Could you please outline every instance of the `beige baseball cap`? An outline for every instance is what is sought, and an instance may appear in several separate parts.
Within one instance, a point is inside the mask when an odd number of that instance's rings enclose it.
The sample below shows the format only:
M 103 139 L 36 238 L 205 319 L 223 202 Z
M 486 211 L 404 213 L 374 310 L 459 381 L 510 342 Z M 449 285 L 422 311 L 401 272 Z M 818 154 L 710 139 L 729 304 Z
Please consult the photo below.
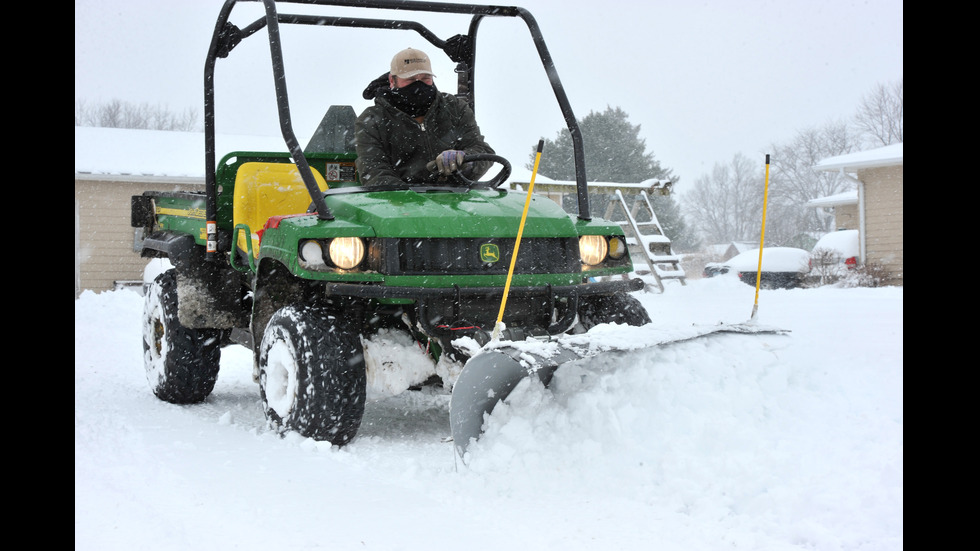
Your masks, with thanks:
M 435 76 L 432 72 L 431 65 L 429 58 L 425 53 L 420 50 L 412 48 L 408 48 L 396 54 L 391 61 L 391 74 L 400 78 L 409 78 L 419 74 L 426 73 Z

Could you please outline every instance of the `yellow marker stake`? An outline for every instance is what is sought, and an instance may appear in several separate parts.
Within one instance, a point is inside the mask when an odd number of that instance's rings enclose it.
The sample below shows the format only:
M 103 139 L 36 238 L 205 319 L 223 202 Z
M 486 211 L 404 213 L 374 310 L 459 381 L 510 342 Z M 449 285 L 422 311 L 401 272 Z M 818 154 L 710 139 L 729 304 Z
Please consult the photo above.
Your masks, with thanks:
M 770 161 L 770 155 L 766 154 L 764 197 L 762 216 L 762 223 L 759 252 L 759 258 L 757 272 L 755 292 L 755 300 L 751 316 L 751 320 L 755 320 L 758 309 L 758 300 L 762 269 L 762 256 L 764 244 L 765 227 L 767 206 L 768 188 Z
M 525 203 L 511 260 L 507 276 L 503 295 L 497 319 L 492 335 L 492 340 L 497 341 L 499 338 L 504 313 L 521 240 L 532 195 L 536 175 L 543 147 L 543 140 L 539 140 L 531 177 Z

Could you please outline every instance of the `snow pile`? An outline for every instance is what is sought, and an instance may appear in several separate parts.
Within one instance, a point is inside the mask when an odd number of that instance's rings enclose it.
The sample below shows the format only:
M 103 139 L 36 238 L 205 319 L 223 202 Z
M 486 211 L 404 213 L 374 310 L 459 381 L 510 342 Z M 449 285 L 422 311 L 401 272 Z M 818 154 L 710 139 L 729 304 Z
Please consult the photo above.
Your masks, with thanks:
M 603 354 L 559 369 L 548 390 L 529 378 L 488 418 L 486 434 L 469 447 L 467 464 L 455 458 L 448 437 L 448 395 L 436 388 L 369 402 L 359 435 L 342 450 L 296 437 L 281 439 L 266 428 L 248 351 L 236 346 L 222 350 L 222 369 L 213 395 L 202 405 L 176 406 L 158 401 L 149 390 L 143 373 L 139 321 L 143 300 L 134 292 L 84 293 L 75 303 L 75 549 L 419 549 L 437 551 L 520 549 L 697 551 L 722 549 L 890 551 L 903 548 L 903 289 L 827 288 L 760 291 L 758 322 L 791 330 L 785 335 L 718 335 L 651 349 Z M 654 321 L 654 328 L 596 327 L 608 346 L 679 333 L 695 324 L 746 321 L 753 307 L 754 289 L 731 277 L 668 284 L 665 294 L 638 293 Z
M 388 329 L 383 329 L 369 339 L 362 338 L 365 360 L 367 383 L 367 400 L 376 400 L 396 395 L 414 386 L 423 384 L 431 377 L 436 376 L 445 381 L 455 381 L 462 366 L 441 356 L 439 363 L 433 364 L 426 351 L 421 350 L 417 342 L 405 332 Z

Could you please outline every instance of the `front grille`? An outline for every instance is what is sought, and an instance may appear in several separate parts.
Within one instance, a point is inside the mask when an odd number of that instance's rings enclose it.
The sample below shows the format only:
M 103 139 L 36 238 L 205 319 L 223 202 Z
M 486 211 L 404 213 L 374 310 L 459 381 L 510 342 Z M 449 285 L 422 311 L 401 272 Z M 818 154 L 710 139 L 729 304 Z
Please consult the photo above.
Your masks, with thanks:
M 515 243 L 514 238 L 390 238 L 375 241 L 372 253 L 372 263 L 379 272 L 391 275 L 494 275 L 507 273 Z M 521 240 L 515 272 L 521 274 L 569 273 L 579 271 L 579 263 L 576 238 L 530 238 Z M 499 252 L 499 258 L 493 263 L 480 254 L 483 248 Z

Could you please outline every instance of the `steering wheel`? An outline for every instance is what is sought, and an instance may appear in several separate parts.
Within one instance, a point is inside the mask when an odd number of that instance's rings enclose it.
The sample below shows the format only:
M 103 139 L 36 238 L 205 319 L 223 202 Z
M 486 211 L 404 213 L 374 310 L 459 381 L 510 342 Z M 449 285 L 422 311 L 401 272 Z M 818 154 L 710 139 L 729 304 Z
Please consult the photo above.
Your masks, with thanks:
M 452 173 L 451 178 L 457 182 L 471 188 L 475 188 L 496 189 L 508 179 L 511 173 L 511 164 L 503 157 L 493 154 L 473 154 L 464 156 L 463 165 L 470 163 L 482 161 L 489 161 L 501 165 L 501 171 L 493 178 L 485 182 L 471 180 L 462 174 L 462 169 L 456 171 Z M 435 172 L 438 170 L 434 160 L 426 164 L 430 171 Z

